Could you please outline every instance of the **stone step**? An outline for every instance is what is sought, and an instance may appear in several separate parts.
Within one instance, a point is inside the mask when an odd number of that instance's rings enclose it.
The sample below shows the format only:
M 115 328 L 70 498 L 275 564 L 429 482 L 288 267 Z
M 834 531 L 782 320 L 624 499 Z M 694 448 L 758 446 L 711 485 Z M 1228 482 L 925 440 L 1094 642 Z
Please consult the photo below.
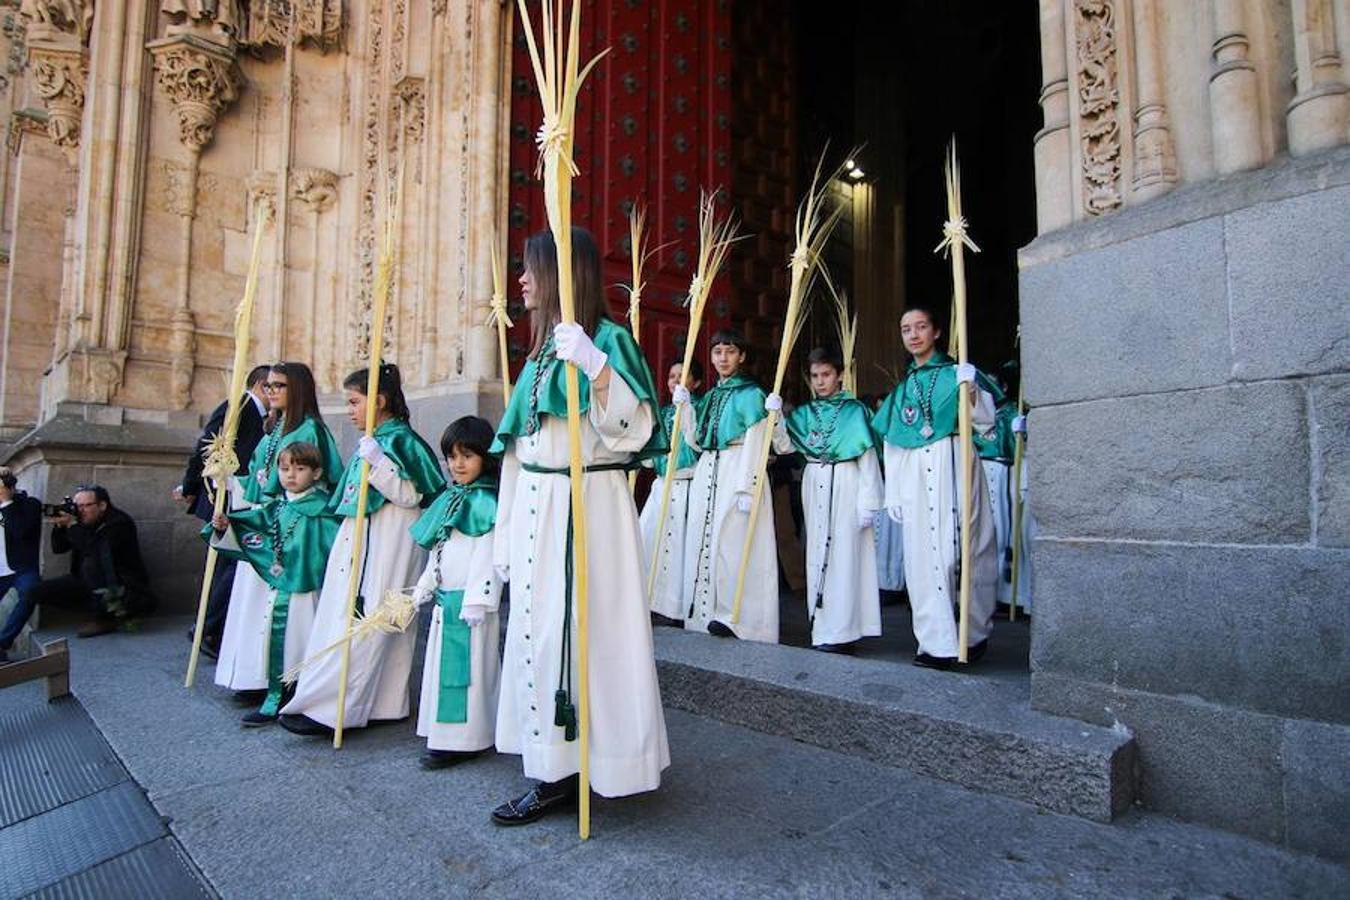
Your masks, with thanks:
M 1036 712 L 1029 705 L 1029 683 L 981 678 L 977 667 L 970 673 L 933 671 L 891 662 L 822 653 L 800 648 L 730 640 L 659 627 L 653 632 L 663 700 L 667 706 L 900 768 L 976 790 L 999 794 L 1055 811 L 1106 823 L 1133 804 L 1137 781 L 1137 745 L 1128 730 L 1104 728 Z

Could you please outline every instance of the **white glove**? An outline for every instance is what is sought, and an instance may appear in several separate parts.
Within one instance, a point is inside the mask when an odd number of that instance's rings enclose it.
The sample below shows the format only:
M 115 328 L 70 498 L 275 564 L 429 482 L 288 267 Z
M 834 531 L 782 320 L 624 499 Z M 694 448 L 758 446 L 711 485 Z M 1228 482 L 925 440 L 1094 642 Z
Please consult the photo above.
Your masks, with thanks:
M 419 584 L 413 589 L 412 598 L 415 605 L 420 608 L 433 599 L 434 591 L 429 588 Z
M 897 524 L 902 524 L 902 507 L 898 506 L 889 506 L 886 511 L 891 521 Z
M 677 406 L 682 405 L 687 406 L 692 403 L 692 399 L 690 391 L 682 384 L 677 384 L 672 391 L 672 401 Z
M 499 580 L 503 583 L 509 583 L 509 566 L 505 565 L 494 565 L 494 570 Z
M 957 370 L 957 382 L 974 385 L 976 380 L 977 370 L 973 364 L 967 363 L 959 363 L 956 368 Z
M 1012 431 L 1017 434 L 1027 434 L 1027 421 L 1025 415 L 1017 415 L 1012 421 Z
M 466 605 L 461 608 L 460 619 L 466 624 L 473 627 L 482 625 L 485 620 L 486 612 L 486 608 L 479 606 L 470 606 Z
M 356 450 L 357 455 L 373 467 L 385 458 L 385 453 L 377 441 L 372 437 L 363 435 L 358 442 Z
M 857 523 L 859 531 L 866 530 L 874 526 L 874 515 L 872 511 L 868 510 L 859 510 L 857 514 Z
M 555 353 L 558 359 L 574 364 L 591 379 L 596 378 L 607 364 L 607 355 L 597 348 L 581 326 L 575 323 L 559 323 L 554 330 Z
M 749 513 L 752 505 L 752 497 L 749 493 L 739 492 L 735 496 L 736 506 L 737 510 L 743 513 Z
M 781 395 L 774 393 L 769 393 L 766 397 L 764 403 L 764 407 L 766 411 L 778 413 L 782 410 L 783 402 Z

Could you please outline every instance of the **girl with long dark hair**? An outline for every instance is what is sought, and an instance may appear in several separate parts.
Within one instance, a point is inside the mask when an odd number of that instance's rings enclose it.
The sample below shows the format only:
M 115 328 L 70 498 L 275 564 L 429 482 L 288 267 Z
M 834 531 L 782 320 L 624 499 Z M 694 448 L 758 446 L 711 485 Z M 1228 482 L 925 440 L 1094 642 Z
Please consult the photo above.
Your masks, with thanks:
M 568 426 L 563 363 L 572 362 L 579 368 L 584 489 L 589 547 L 590 783 L 600 796 L 617 797 L 656 789 L 669 758 L 645 595 L 637 515 L 624 470 L 665 451 L 652 375 L 631 334 L 606 315 L 598 249 L 588 231 L 572 228 L 572 262 L 577 324 L 561 324 L 555 244 L 549 231 L 534 235 L 526 242 L 522 294 L 532 319 L 533 345 L 491 449 L 504 457 L 495 538 L 495 565 L 511 581 L 511 605 L 496 729 L 497 750 L 522 755 L 526 777 L 539 780 L 527 793 L 496 808 L 491 815 L 500 825 L 524 824 L 576 800 L 578 770 L 574 608 Z
M 362 460 L 370 466 L 363 554 L 359 562 L 357 613 L 372 613 L 382 602 L 387 590 L 404 590 L 413 583 L 424 561 L 424 553 L 413 541 L 409 529 L 446 485 L 434 452 L 412 428 L 397 366 L 385 363 L 379 371 L 376 397 L 367 397 L 368 371 L 354 371 L 343 381 L 349 421 L 359 429 L 365 426 L 368 403 L 376 404 L 374 436 L 362 436 L 334 492 L 331 509 L 343 519 L 327 563 L 306 655 L 318 660 L 301 672 L 294 696 L 282 710 L 281 725 L 294 733 L 310 735 L 328 734 L 336 724 L 342 653 L 317 654 L 345 636 L 355 524 Z M 351 641 L 345 700 L 344 728 L 362 728 L 372 720 L 398 720 L 408 717 L 410 706 L 409 681 L 416 639 L 416 628 L 399 633 L 379 633 Z
M 330 493 L 344 466 L 334 438 L 320 414 L 314 377 L 307 364 L 291 361 L 272 365 L 263 384 L 270 411 L 264 426 L 266 433 L 255 449 L 241 491 L 232 491 L 233 508 L 262 507 L 286 493 L 279 476 L 280 452 L 293 444 L 304 443 L 317 448 L 321 461 L 321 473 L 316 488 Z M 272 587 L 248 564 L 236 567 L 214 678 L 216 684 L 244 694 L 250 700 L 262 701 L 269 687 L 268 662 L 274 594 Z M 312 598 L 299 600 L 289 611 L 298 633 L 302 623 L 308 623 L 313 615 Z

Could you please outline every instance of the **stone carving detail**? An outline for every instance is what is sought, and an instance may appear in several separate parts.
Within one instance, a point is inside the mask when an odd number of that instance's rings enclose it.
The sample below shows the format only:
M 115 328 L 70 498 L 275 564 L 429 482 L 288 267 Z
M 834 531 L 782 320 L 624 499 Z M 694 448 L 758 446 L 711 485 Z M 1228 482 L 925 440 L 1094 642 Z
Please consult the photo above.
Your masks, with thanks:
M 159 173 L 163 180 L 163 188 L 162 201 L 164 210 L 180 216 L 194 216 L 196 205 L 196 186 L 193 182 L 193 173 L 191 168 L 171 161 L 165 160 L 159 164 Z
M 72 166 L 76 163 L 80 143 L 88 59 L 87 49 L 71 41 L 68 45 L 33 42 L 29 43 L 29 62 L 34 90 L 43 101 L 48 113 L 47 132 L 52 141 L 64 151 Z
M 270 223 L 275 220 L 277 204 L 277 177 L 274 172 L 264 171 L 255 171 L 247 178 L 248 201 L 248 224 L 250 228 L 256 217 L 259 203 L 265 210 L 265 222 Z
M 363 107 L 361 168 L 360 172 L 357 241 L 357 259 L 358 269 L 357 298 L 352 326 L 358 359 L 368 359 L 371 339 L 370 321 L 377 240 L 377 221 L 380 209 L 383 179 L 381 169 L 382 123 L 384 108 L 384 94 L 380 88 L 382 57 L 385 45 L 384 22 L 384 3 L 380 0 L 370 0 L 366 25 L 368 33 L 365 99 Z
M 30 38 L 37 40 L 53 40 L 62 35 L 73 36 L 82 46 L 88 42 L 94 11 L 93 0 L 21 0 L 20 13 L 27 23 Z
M 172 101 L 179 118 L 180 140 L 190 151 L 199 152 L 211 142 L 218 117 L 238 96 L 243 81 L 232 51 L 189 34 L 153 42 L 147 46 L 154 56 L 159 82 Z
M 286 47 L 291 27 L 291 16 L 295 18 L 295 33 L 293 38 L 297 44 L 309 42 L 323 51 L 340 44 L 344 27 L 342 0 L 254 0 L 249 7 L 247 28 L 242 43 L 252 47 L 275 46 Z
M 195 354 L 196 346 L 194 317 L 188 309 L 180 308 L 175 311 L 171 320 L 169 341 L 171 405 L 177 409 L 185 409 L 191 404 L 191 389 L 195 365 Z
M 78 347 L 71 350 L 68 361 L 68 391 L 66 399 L 74 402 L 104 404 L 110 404 L 122 385 L 125 365 L 128 354 L 126 350 L 113 350 L 102 348 Z
M 401 122 L 402 137 L 406 139 L 406 146 L 421 144 L 425 129 L 426 103 L 426 88 L 425 79 L 407 75 L 396 84 L 395 92 L 400 102 L 398 118 Z M 402 143 L 396 139 L 390 144 L 396 146 Z
M 1089 214 L 1098 215 L 1121 206 L 1121 141 L 1118 117 L 1119 99 L 1117 49 L 1113 0 L 1074 0 L 1078 87 L 1085 208 Z
M 162 0 L 160 10 L 171 17 L 174 22 L 165 32 L 170 35 L 191 32 L 206 34 L 226 42 L 241 39 L 245 22 L 240 0 Z
M 45 119 L 41 111 L 29 109 L 13 111 L 10 116 L 6 138 L 6 147 L 12 155 L 18 155 L 24 134 L 46 134 Z
M 325 212 L 335 204 L 338 196 L 337 187 L 338 176 L 334 172 L 320 168 L 297 168 L 291 172 L 289 194 L 317 215 Z

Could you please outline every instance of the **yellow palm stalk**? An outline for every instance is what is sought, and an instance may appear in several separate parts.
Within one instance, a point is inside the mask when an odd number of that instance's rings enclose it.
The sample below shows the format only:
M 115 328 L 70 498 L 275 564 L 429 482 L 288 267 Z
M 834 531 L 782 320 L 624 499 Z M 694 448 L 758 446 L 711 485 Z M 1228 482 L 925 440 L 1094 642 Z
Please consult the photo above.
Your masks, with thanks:
M 381 254 L 377 268 L 373 292 L 369 360 L 366 393 L 366 412 L 364 436 L 373 437 L 378 409 L 379 377 L 382 362 L 385 324 L 396 252 L 394 237 L 402 206 L 403 177 L 401 169 L 396 176 L 398 180 L 395 199 L 387 213 Z M 356 602 L 363 572 L 363 550 L 369 491 L 370 464 L 362 459 L 356 513 L 353 521 L 352 556 L 347 597 L 345 634 L 352 630 Z M 341 647 L 341 661 L 333 744 L 335 749 L 341 749 L 343 739 L 351 646 L 351 640 L 344 640 Z
M 243 297 L 236 311 L 234 336 L 235 344 L 225 419 L 220 430 L 208 446 L 203 468 L 203 482 L 209 485 L 214 478 L 216 486 L 213 509 L 215 516 L 225 512 L 229 481 L 240 465 L 234 449 L 241 409 L 241 402 L 249 366 L 251 318 L 255 302 L 261 254 L 261 238 L 266 218 L 266 209 L 260 203 L 256 217 L 251 255 Z M 189 688 L 193 686 L 198 663 L 210 590 L 218 555 L 215 547 L 209 547 L 204 570 L 185 686 Z
M 837 290 L 827 271 L 822 269 L 823 280 L 833 302 L 836 327 L 839 335 L 841 354 L 844 370 L 841 374 L 844 389 L 857 396 L 856 350 L 858 320 L 856 312 L 850 315 L 847 293 Z
M 934 252 L 943 252 L 950 256 L 953 281 L 953 318 L 957 335 L 958 363 L 965 364 L 968 360 L 967 315 L 964 250 L 980 251 L 966 233 L 967 221 L 962 217 L 959 167 L 954 136 L 950 142 L 945 169 L 946 194 L 948 215 L 943 227 L 944 238 Z M 969 614 L 971 583 L 971 525 L 973 514 L 973 467 L 972 422 L 973 386 L 962 384 L 958 393 L 961 482 L 963 489 L 961 505 L 961 565 L 959 595 L 959 626 L 958 659 L 962 664 L 968 662 Z
M 671 245 L 674 241 L 652 248 L 647 245 L 645 235 L 646 209 L 635 205 L 629 214 L 630 254 L 632 269 L 632 284 L 627 288 L 629 295 L 629 319 L 631 331 L 634 339 L 640 346 L 641 298 L 645 286 L 644 271 L 648 260 L 662 249 Z M 635 491 L 637 472 L 632 470 L 629 474 L 630 492 Z
M 830 182 L 841 173 L 838 167 L 822 181 L 822 170 L 824 159 L 823 154 L 817 164 L 809 190 L 799 206 L 795 222 L 795 246 L 790 258 L 791 281 L 773 388 L 773 393 L 780 393 L 793 347 L 802 329 L 807 309 L 806 299 L 821 268 L 821 253 L 844 209 L 836 203 L 832 210 L 826 210 Z M 749 519 L 736 581 L 731 622 L 738 623 L 754 533 L 764 489 L 768 459 L 772 445 L 772 436 L 780 414 L 776 411 L 769 411 L 767 417 L 767 432 L 756 469 Z
M 690 380 L 691 365 L 703 316 L 712 288 L 733 244 L 741 238 L 737 234 L 738 225 L 731 213 L 719 222 L 716 216 L 715 195 L 704 192 L 701 197 L 699 220 L 699 250 L 696 268 L 690 284 L 687 301 L 689 318 L 681 370 L 681 385 L 687 388 Z M 664 523 L 668 515 L 676 464 L 682 441 L 682 408 L 676 405 L 672 422 L 671 446 L 668 453 L 656 530 L 647 593 L 649 598 L 654 590 L 664 533 Z
M 507 309 L 506 286 L 506 273 L 498 235 L 494 232 L 491 244 L 491 260 L 493 284 L 493 292 L 487 322 L 488 327 L 496 326 L 501 373 L 504 409 L 508 406 L 512 389 L 510 380 L 507 332 L 514 324 L 510 318 Z
M 571 217 L 572 178 L 580 173 L 572 158 L 576 104 L 582 81 L 608 49 L 601 52 L 583 68 L 579 68 L 581 0 L 573 0 L 568 31 L 564 40 L 561 8 L 555 23 L 554 0 L 542 0 L 542 27 L 537 39 L 525 0 L 517 0 L 544 113 L 537 139 L 540 154 L 539 169 L 543 173 L 547 216 L 556 247 L 559 299 L 562 322 L 575 322 L 574 287 L 572 269 Z M 582 840 L 590 838 L 588 639 L 588 583 L 586 525 L 579 406 L 579 382 L 576 366 L 569 363 L 565 368 L 570 458 L 569 468 L 573 530 L 577 656 L 579 740 L 579 835 Z

